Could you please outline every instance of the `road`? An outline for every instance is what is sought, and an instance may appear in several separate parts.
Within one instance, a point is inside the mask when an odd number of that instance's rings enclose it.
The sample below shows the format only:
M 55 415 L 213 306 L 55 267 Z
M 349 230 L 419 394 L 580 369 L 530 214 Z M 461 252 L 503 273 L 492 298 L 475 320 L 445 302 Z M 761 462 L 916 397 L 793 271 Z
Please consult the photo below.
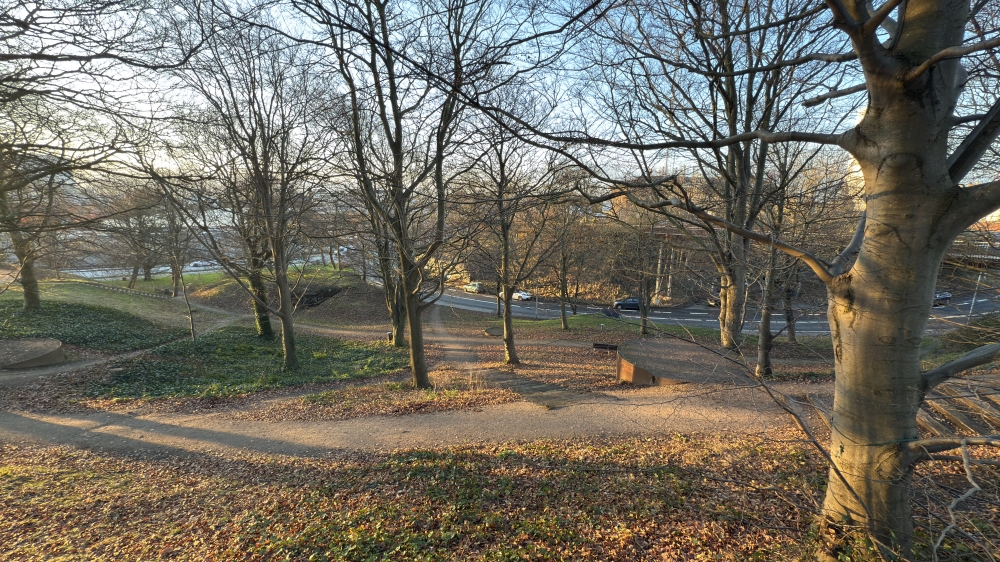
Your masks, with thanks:
M 648 316 L 654 323 L 693 327 L 718 328 L 718 309 L 702 305 L 694 305 L 684 308 L 653 308 Z M 972 303 L 972 294 L 953 299 L 950 305 L 932 308 L 929 331 L 943 331 L 966 323 Z M 442 306 L 491 313 L 496 311 L 495 296 L 469 293 L 449 288 L 437 303 Z M 830 334 L 825 310 L 808 310 L 798 310 L 795 324 L 796 334 L 817 335 Z M 517 301 L 512 307 L 514 317 L 543 319 L 559 317 L 559 306 L 556 302 Z M 977 294 L 973 316 L 977 317 L 1000 310 L 1000 306 L 993 300 L 986 299 Z M 745 328 L 746 333 L 755 333 L 760 311 L 749 310 Z M 620 318 L 608 318 L 608 323 L 617 321 L 638 322 L 639 316 L 638 311 L 620 311 Z M 607 308 L 580 305 L 578 312 L 586 314 L 605 314 L 614 312 Z M 772 332 L 778 332 L 786 327 L 783 313 L 772 316 Z

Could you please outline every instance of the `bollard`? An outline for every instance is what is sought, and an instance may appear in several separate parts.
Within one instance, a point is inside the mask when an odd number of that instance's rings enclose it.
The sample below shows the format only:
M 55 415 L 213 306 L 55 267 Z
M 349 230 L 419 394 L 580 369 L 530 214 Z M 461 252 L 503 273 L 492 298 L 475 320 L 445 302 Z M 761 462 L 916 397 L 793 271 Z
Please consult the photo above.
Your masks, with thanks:
M 391 331 L 388 331 L 387 334 L 387 341 L 392 342 L 393 340 Z
M 600 330 L 603 331 L 605 330 L 605 324 L 601 323 L 603 324 L 600 324 Z

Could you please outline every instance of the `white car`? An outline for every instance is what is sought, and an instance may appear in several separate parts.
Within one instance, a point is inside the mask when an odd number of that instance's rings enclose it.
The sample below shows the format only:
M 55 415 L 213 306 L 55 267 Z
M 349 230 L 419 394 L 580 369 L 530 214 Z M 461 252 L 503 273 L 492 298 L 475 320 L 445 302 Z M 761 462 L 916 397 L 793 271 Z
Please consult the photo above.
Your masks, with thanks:
M 534 298 L 532 294 L 528 292 L 521 290 L 517 290 L 512 295 L 512 299 L 521 301 L 532 300 Z

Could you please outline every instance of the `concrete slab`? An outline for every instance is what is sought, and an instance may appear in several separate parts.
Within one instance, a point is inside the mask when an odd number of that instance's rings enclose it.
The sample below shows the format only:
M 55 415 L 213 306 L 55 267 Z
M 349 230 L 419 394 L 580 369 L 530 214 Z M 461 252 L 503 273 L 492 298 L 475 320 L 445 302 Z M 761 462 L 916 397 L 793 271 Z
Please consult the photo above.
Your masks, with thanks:
M 28 339 L 18 339 L 0 340 L 0 369 L 23 369 L 55 364 L 65 362 L 66 358 L 61 341 L 47 338 L 32 338 Z
M 721 354 L 713 352 L 696 344 L 672 338 L 646 338 L 630 340 L 619 346 L 617 364 L 619 380 L 639 385 L 673 385 L 686 383 L 724 385 L 738 385 L 755 384 L 754 380 L 747 375 L 744 367 Z

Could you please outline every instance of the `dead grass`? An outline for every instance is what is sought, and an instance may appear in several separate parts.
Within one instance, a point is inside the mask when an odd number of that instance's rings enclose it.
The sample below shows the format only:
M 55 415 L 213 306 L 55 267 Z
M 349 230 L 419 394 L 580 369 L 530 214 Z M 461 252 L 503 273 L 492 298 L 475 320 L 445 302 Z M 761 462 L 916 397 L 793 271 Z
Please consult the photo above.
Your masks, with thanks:
M 359 284 L 345 288 L 343 292 L 316 307 L 302 310 L 296 314 L 296 320 L 308 323 L 336 328 L 373 329 L 387 331 L 392 329 L 381 288 L 363 284 Z
M 566 441 L 472 446 L 433 450 L 407 450 L 389 454 L 354 454 L 322 459 L 240 454 L 158 459 L 138 459 L 58 447 L 1 446 L 0 451 L 0 539 L 5 546 L 3 559 L 57 558 L 103 560 L 173 559 L 184 560 L 280 559 L 301 560 L 652 560 L 794 560 L 801 553 L 822 472 L 818 459 L 788 443 L 691 435 L 651 439 Z
M 433 389 L 416 389 L 409 376 L 398 376 L 388 380 L 358 384 L 346 384 L 323 391 L 268 402 L 255 408 L 235 410 L 229 417 L 244 420 L 280 422 L 285 421 L 313 421 L 336 420 L 374 416 L 394 416 L 456 410 L 478 410 L 486 406 L 502 404 L 521 400 L 518 395 L 506 389 L 486 388 L 467 374 L 448 368 L 444 368 L 430 372 Z
M 517 365 L 507 365 L 503 363 L 503 346 L 494 344 L 475 347 L 478 360 L 488 367 L 512 371 L 519 376 L 547 383 L 560 385 L 577 390 L 604 390 L 619 386 L 615 372 L 616 354 L 582 348 L 572 348 L 552 346 L 522 346 L 517 350 L 521 363 Z

